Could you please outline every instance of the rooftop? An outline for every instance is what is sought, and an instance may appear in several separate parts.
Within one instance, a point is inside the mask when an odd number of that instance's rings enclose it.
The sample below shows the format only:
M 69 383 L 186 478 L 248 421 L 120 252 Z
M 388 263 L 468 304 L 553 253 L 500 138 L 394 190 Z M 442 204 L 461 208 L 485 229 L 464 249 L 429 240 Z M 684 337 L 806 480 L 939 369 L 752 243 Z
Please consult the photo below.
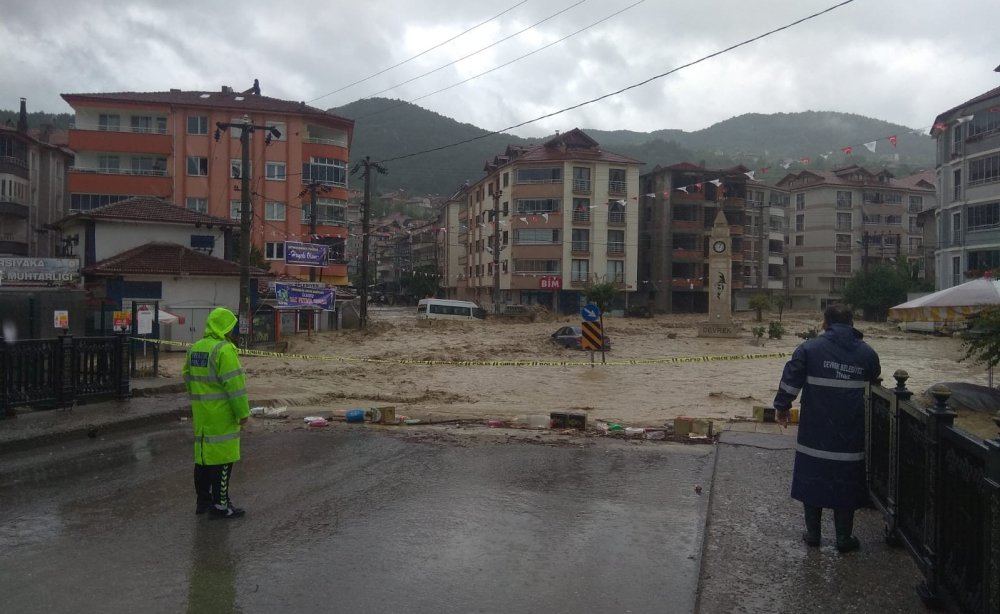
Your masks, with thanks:
M 126 251 L 101 261 L 83 269 L 84 274 L 93 276 L 142 275 L 167 275 L 176 276 L 185 275 L 224 276 L 235 277 L 240 275 L 240 264 L 207 255 L 175 243 L 151 242 Z M 251 268 L 251 275 L 257 277 L 265 273 L 259 269 Z
M 80 219 L 86 219 L 110 221 L 135 221 L 202 226 L 237 227 L 240 221 L 215 217 L 181 207 L 169 201 L 153 197 L 139 196 L 130 198 L 105 206 L 89 210 L 73 213 L 64 218 L 59 223 Z

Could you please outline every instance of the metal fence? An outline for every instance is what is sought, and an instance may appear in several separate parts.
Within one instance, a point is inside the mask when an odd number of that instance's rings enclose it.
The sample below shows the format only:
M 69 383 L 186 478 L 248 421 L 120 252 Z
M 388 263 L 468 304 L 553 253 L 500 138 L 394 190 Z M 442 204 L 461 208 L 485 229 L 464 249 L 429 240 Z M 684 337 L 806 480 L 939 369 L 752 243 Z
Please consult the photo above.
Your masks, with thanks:
M 947 606 L 964 613 L 1000 614 L 1000 439 L 982 440 L 954 426 L 955 413 L 946 406 L 951 393 L 945 386 L 935 386 L 931 391 L 936 403 L 926 410 L 911 401 L 912 393 L 905 388 L 908 373 L 898 370 L 894 375 L 898 385 L 891 390 L 872 383 L 866 390 L 868 486 L 872 499 L 884 516 L 887 542 L 906 546 L 925 579 L 917 589 L 927 605 L 933 607 Z
M 65 335 L 54 339 L 31 339 L 7 343 L 0 340 L 0 417 L 12 417 L 16 415 L 15 409 L 20 406 L 53 407 L 71 407 L 78 400 L 96 397 L 126 398 L 130 395 L 129 343 L 126 335 L 102 337 L 76 337 Z

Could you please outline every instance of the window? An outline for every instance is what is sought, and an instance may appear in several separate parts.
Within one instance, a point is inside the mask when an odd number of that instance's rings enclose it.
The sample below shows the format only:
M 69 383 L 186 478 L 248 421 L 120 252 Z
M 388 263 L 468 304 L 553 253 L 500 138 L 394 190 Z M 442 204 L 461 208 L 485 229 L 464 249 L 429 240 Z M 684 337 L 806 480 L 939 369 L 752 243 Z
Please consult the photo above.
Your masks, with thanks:
M 157 175 L 161 176 L 166 175 L 166 157 L 140 156 L 133 156 L 130 161 L 133 174 L 146 175 Z
M 839 209 L 852 209 L 852 192 L 848 191 L 837 191 L 837 198 L 836 207 Z
M 504 174 L 503 172 L 503 186 L 506 187 L 509 185 L 509 172 L 505 172 Z
M 561 270 L 561 264 L 559 260 L 532 260 L 514 259 L 514 269 L 515 273 L 535 273 L 558 274 Z
M 608 224 L 624 224 L 626 221 L 626 215 L 624 203 L 617 201 L 610 201 L 608 204 Z
M 587 167 L 573 167 L 573 192 L 589 193 L 591 190 L 591 168 Z
M 607 249 L 608 254 L 625 254 L 625 234 L 624 230 L 608 230 Z
M 796 235 L 795 238 L 795 246 L 803 246 L 804 244 L 804 235 Z
M 1000 251 L 996 250 L 984 250 L 982 251 L 969 251 L 968 256 L 968 270 L 983 271 L 1000 267 Z
M 864 214 L 863 217 L 863 224 L 870 225 L 878 225 L 882 224 L 882 214 Z
M 952 216 L 952 245 L 961 245 L 962 241 L 961 224 L 961 213 L 956 212 Z
M 187 119 L 187 133 L 190 135 L 208 135 L 208 116 L 189 116 Z
M 624 283 L 625 279 L 624 265 L 624 261 L 620 260 L 607 260 L 607 273 L 608 281 L 616 283 Z
M 953 157 L 961 154 L 962 150 L 962 124 L 957 124 L 952 130 L 952 155 Z
M 99 169 L 101 172 L 112 173 L 116 173 L 120 171 L 120 160 L 119 156 L 105 155 L 100 155 L 98 158 Z
M 978 185 L 1000 181 L 1000 154 L 993 155 L 969 161 L 969 186 Z
M 561 174 L 562 169 L 558 167 L 553 168 L 523 168 L 515 170 L 515 184 L 529 184 L 558 183 L 562 181 Z
M 231 172 L 230 177 L 236 179 L 240 179 L 242 176 L 242 159 L 231 159 Z M 249 167 L 248 172 L 250 177 L 252 178 L 252 161 L 249 161 Z
M 795 277 L 794 280 L 794 287 L 797 288 L 802 288 L 803 286 L 803 278 L 801 277 Z
M 230 218 L 237 220 L 241 219 L 241 200 L 231 200 Z
M 572 244 L 571 248 L 573 252 L 589 252 L 590 246 L 590 233 L 589 229 L 572 229 Z
M 265 176 L 267 180 L 284 181 L 286 180 L 286 163 L 282 162 L 267 162 L 265 168 Z
M 516 201 L 516 205 L 517 213 L 522 214 L 535 214 L 556 212 L 560 210 L 560 199 L 548 198 L 550 199 L 520 199 Z
M 1000 227 L 1000 203 L 994 202 L 980 205 L 969 206 L 967 212 L 967 228 L 969 232 L 979 230 L 992 229 Z
M 974 137 L 991 134 L 1000 131 L 1000 114 L 994 112 L 980 113 L 975 114 L 974 118 L 968 125 L 968 134 L 967 139 L 971 140 Z
M 885 215 L 885 224 L 893 226 L 902 226 L 902 215 Z
M 186 200 L 185 205 L 187 209 L 192 211 L 207 214 L 207 198 L 193 197 L 187 197 Z
M 961 257 L 957 256 L 952 258 L 952 286 L 958 285 L 962 283 Z
M 120 131 L 120 116 L 116 114 L 99 114 L 98 130 L 103 131 Z
M 909 250 L 910 254 L 917 254 L 921 251 L 922 241 L 921 237 L 909 237 Z
M 609 170 L 609 186 L 608 190 L 609 194 L 626 194 L 626 169 L 613 169 L 613 168 Z
M 209 174 L 208 165 L 209 162 L 207 157 L 189 156 L 187 158 L 187 175 L 192 176 L 206 176 Z
M 91 194 L 72 194 L 71 199 L 70 210 L 85 211 L 108 205 L 131 197 L 127 195 Z
M 559 229 L 531 228 L 515 229 L 515 244 L 522 245 L 536 245 L 555 244 L 559 243 Z
M 270 201 L 265 203 L 265 219 L 271 221 L 281 221 L 285 220 L 286 214 L 286 207 L 284 203 Z
M 333 185 L 343 187 L 347 187 L 347 162 L 333 158 L 319 157 L 313 156 L 310 163 L 303 163 L 303 182 L 318 182 L 329 185 Z
M 589 280 L 589 260 L 580 260 L 574 259 L 571 263 L 571 282 L 585 282 Z
M 147 133 L 166 134 L 166 117 L 138 116 L 132 116 L 130 119 L 130 127 L 132 132 L 141 133 Z
M 280 136 L 274 136 L 269 130 L 268 133 L 272 141 L 283 141 L 287 139 L 287 129 L 284 122 L 280 122 L 266 121 L 265 126 L 269 128 L 275 128 L 278 132 Z
M 795 206 L 796 211 L 800 211 L 804 210 L 805 206 L 805 193 L 795 194 L 796 201 Z
M 910 195 L 909 198 L 909 204 L 908 211 L 911 213 L 917 213 L 921 212 L 922 208 L 922 196 L 914 196 Z
M 957 201 L 961 199 L 962 192 L 961 185 L 961 169 L 955 169 L 953 172 L 953 201 Z
M 804 256 L 795 256 L 794 259 L 794 267 L 799 268 L 803 267 L 804 265 Z
M 840 252 L 847 251 L 851 251 L 852 247 L 852 239 L 851 235 L 847 234 L 836 234 L 836 240 L 835 249 Z
M 317 224 L 331 225 L 346 224 L 346 203 L 341 200 L 325 198 L 318 198 L 316 208 Z M 311 219 L 311 205 L 305 203 L 302 207 L 302 213 L 301 220 L 303 224 L 309 224 Z
M 268 260 L 284 260 L 285 256 L 285 247 L 284 242 L 265 242 L 265 258 Z
M 852 270 L 851 263 L 851 256 L 841 256 L 836 256 L 835 272 L 838 274 L 850 274 Z
M 796 232 L 804 232 L 804 215 L 800 214 L 796 215 L 795 228 Z

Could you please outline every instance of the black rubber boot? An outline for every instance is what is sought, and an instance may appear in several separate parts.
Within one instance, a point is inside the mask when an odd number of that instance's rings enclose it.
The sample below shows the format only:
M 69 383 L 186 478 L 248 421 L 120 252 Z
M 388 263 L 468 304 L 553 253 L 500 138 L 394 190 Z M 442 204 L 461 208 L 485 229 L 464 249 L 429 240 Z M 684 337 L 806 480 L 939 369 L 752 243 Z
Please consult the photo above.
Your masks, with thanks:
M 837 550 L 842 553 L 847 553 L 860 549 L 860 541 L 853 534 L 854 510 L 834 510 L 834 522 L 837 534 L 836 543 Z
M 801 536 L 803 540 L 809 547 L 816 547 L 820 546 L 821 540 L 821 530 L 822 508 L 811 506 L 807 504 L 804 507 L 804 513 L 806 529 Z

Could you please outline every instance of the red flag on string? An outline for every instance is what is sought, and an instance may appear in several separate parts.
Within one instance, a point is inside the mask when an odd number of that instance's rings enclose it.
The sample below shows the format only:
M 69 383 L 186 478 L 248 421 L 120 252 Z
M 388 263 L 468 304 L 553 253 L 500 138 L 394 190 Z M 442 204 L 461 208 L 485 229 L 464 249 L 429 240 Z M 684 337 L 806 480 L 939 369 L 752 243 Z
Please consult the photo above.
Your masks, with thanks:
M 767 174 L 769 170 L 769 167 L 764 167 L 760 169 L 760 172 L 763 174 Z
M 851 146 L 847 146 L 842 148 L 842 152 L 846 155 L 851 155 L 853 151 L 853 147 Z
M 806 165 L 810 164 L 811 160 L 809 157 L 803 157 L 800 159 L 800 163 L 804 164 L 802 165 Z
M 988 108 L 988 112 L 993 113 L 1000 113 L 1000 106 L 996 106 Z
M 897 143 L 897 135 L 893 135 L 888 137 L 888 139 L 890 143 L 893 147 L 896 147 Z
M 938 122 L 933 125 L 933 129 L 942 131 L 947 129 L 947 124 L 944 122 Z

